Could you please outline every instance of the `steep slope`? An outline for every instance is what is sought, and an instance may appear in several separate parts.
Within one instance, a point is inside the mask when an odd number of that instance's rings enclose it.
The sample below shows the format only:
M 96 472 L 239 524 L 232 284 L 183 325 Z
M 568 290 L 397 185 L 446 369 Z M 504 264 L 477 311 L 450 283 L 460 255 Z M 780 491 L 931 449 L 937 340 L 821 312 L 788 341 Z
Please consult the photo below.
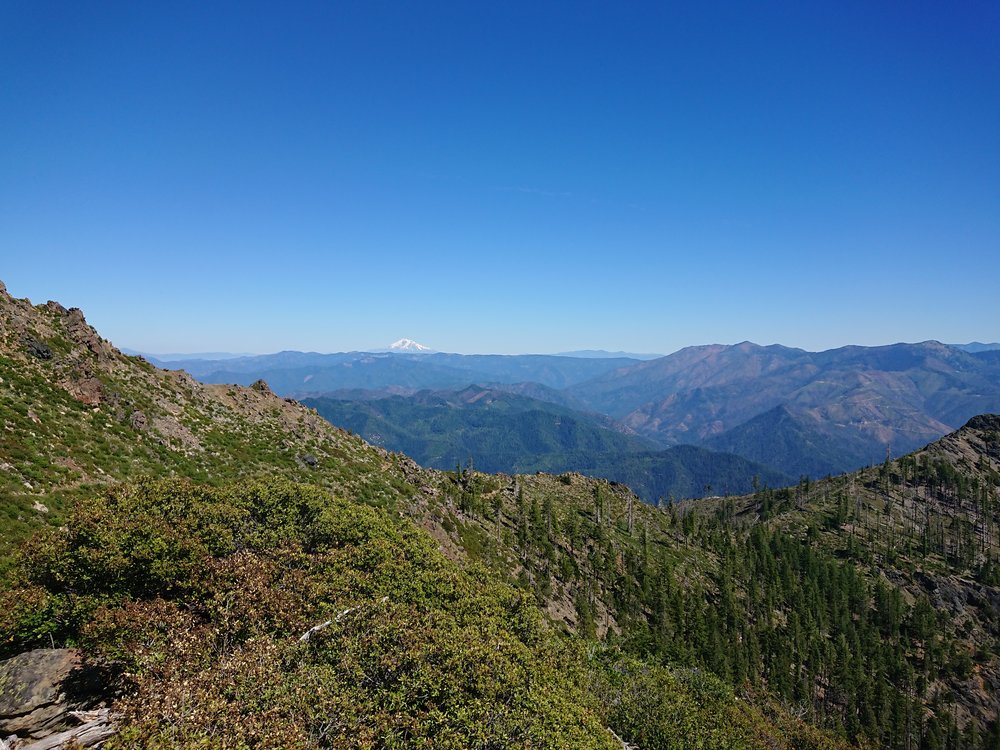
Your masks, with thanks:
M 756 484 L 772 486 L 784 486 L 792 482 L 789 476 L 769 467 L 732 453 L 710 450 L 697 446 L 679 445 L 664 450 L 639 452 L 616 455 L 585 454 L 567 468 L 548 467 L 549 471 L 577 471 L 589 476 L 603 478 L 626 485 L 648 503 L 672 502 L 679 499 L 746 493 Z
M 790 476 L 820 477 L 840 473 L 846 465 L 854 467 L 875 463 L 885 457 L 885 446 L 844 425 L 822 419 L 814 414 L 796 409 L 787 405 L 780 405 L 704 442 L 705 446 L 713 450 L 733 453 L 754 461 L 760 461 L 766 458 L 783 467 Z
M 650 449 L 654 444 L 627 432 L 606 417 L 580 413 L 567 408 L 493 388 L 470 386 L 458 390 L 423 391 L 407 396 L 394 396 L 368 401 L 307 398 L 302 402 L 336 425 L 358 433 L 371 443 L 403 452 L 429 468 L 450 469 L 471 458 L 476 466 L 487 472 L 535 471 L 531 466 L 550 457 L 579 453 L 620 453 Z
M 13 299 L 0 287 L 0 438 L 0 515 L 5 521 L 0 547 L 24 536 L 31 528 L 58 522 L 71 500 L 92 494 L 95 487 L 137 476 L 181 476 L 209 483 L 264 474 L 313 483 L 376 502 L 392 502 L 404 485 L 399 470 L 391 470 L 401 459 L 372 449 L 361 440 L 333 427 L 316 414 L 275 396 L 262 381 L 250 388 L 200 384 L 183 372 L 158 370 L 141 359 L 123 355 L 88 325 L 79 309 L 68 310 L 54 301 L 35 308 L 26 300 Z
M 1000 349 L 992 349 L 990 350 L 972 353 L 974 357 L 981 362 L 994 366 L 1000 366 Z
M 772 391 L 767 380 L 780 375 L 782 380 L 798 383 L 806 382 L 816 371 L 806 351 L 779 346 L 760 347 L 748 341 L 734 346 L 712 345 L 689 347 L 662 358 L 615 370 L 572 388 L 570 392 L 596 410 L 622 419 L 645 404 L 658 403 L 670 394 L 756 382 L 763 390 L 756 398 L 764 398 Z
M 692 502 L 683 509 L 792 535 L 865 571 L 882 588 L 875 592 L 881 630 L 903 645 L 904 657 L 909 666 L 886 679 L 902 681 L 934 713 L 967 728 L 966 734 L 978 734 L 983 727 L 998 720 L 1000 688 L 1000 415 L 981 415 L 970 420 L 963 428 L 911 454 L 856 473 L 817 482 L 804 482 L 792 490 L 765 490 L 744 498 Z
M 936 484 L 979 492 L 979 510 L 966 502 L 967 520 L 956 514 L 954 503 L 920 505 L 926 491 L 916 484 L 912 499 L 886 514 L 878 469 L 784 489 L 766 488 L 747 498 L 710 498 L 667 507 L 666 513 L 640 504 L 620 485 L 595 483 L 575 474 L 505 478 L 468 473 L 456 477 L 452 495 L 457 513 L 445 516 L 446 525 L 454 525 L 470 554 L 516 572 L 546 605 L 551 617 L 582 633 L 615 635 L 626 653 L 707 671 L 742 689 L 750 701 L 755 687 L 777 696 L 798 715 L 843 736 L 878 747 L 992 748 L 1000 738 L 997 673 L 1000 668 L 1000 591 L 997 587 L 997 496 L 1000 480 L 989 431 L 947 461 L 932 461 L 922 472 Z M 894 530 L 889 518 L 911 527 L 907 535 Z

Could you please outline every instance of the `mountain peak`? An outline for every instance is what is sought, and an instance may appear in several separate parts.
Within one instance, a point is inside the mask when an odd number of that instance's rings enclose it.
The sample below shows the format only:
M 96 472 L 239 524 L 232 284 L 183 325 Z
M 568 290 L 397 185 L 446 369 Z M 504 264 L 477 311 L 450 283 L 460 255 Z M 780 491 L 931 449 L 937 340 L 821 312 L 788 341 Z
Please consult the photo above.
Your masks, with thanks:
M 433 351 L 430 348 L 407 338 L 403 338 L 396 341 L 389 346 L 389 351 L 394 352 L 407 352 L 411 353 L 418 352 L 429 353 Z

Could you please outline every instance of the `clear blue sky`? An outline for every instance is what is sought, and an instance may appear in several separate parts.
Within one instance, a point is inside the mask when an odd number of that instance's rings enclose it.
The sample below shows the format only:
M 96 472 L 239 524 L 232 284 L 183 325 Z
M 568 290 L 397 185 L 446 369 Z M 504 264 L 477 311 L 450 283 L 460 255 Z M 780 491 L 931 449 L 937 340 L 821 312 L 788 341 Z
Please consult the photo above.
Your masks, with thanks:
M 79 306 L 115 344 L 151 351 L 347 350 L 382 346 L 403 335 L 448 351 L 505 353 L 593 348 L 669 352 L 686 345 L 747 340 L 812 348 L 905 341 L 1000 340 L 1000 2 L 550 3 L 542 2 L 96 3 L 8 0 L 0 5 L 0 277 L 15 295 Z

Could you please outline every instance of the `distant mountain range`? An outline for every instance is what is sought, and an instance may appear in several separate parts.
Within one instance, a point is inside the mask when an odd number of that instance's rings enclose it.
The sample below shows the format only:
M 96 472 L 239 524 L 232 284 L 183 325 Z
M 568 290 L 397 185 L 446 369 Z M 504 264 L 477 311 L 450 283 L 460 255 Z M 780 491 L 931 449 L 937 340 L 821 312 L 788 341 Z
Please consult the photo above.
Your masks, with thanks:
M 991 343 L 972 342 L 965 344 L 952 344 L 951 346 L 968 352 L 975 353 L 986 351 L 991 351 L 1000 350 L 1000 343 Z
M 218 361 L 244 357 L 251 357 L 256 355 L 248 353 L 214 352 L 188 353 L 167 353 L 153 354 L 124 347 L 119 350 L 129 356 L 141 356 L 153 363 L 161 362 L 180 362 L 196 360 L 211 360 Z
M 589 349 L 575 351 L 561 352 L 556 355 L 561 356 L 581 358 L 626 358 L 640 360 L 648 360 L 660 358 L 665 355 L 650 353 L 633 353 L 621 351 L 613 352 L 602 350 L 597 350 Z
M 197 359 L 159 363 L 173 369 L 184 369 L 204 382 L 250 384 L 262 378 L 279 394 L 301 399 L 327 395 L 339 400 L 370 400 L 391 395 L 407 398 L 421 391 L 456 391 L 474 385 L 554 404 L 574 412 L 574 419 L 587 420 L 598 414 L 620 423 L 618 430 L 632 433 L 659 450 L 686 444 L 741 456 L 785 476 L 820 476 L 847 471 L 907 452 L 956 428 L 976 414 L 1000 410 L 1000 351 L 982 343 L 953 346 L 930 342 L 873 347 L 852 346 L 820 352 L 747 343 L 690 347 L 651 361 L 631 357 L 544 355 L 467 355 L 423 352 L 322 354 L 291 352 L 214 361 Z M 534 459 L 527 453 L 503 465 L 528 467 Z M 469 411 L 453 406 L 465 419 Z
M 219 362 L 196 360 L 161 363 L 171 369 L 183 369 L 204 382 L 249 384 L 264 378 L 274 390 L 282 395 L 323 393 L 344 388 L 381 388 L 389 386 L 438 389 L 458 387 L 474 383 L 535 383 L 551 388 L 561 389 L 638 362 L 627 358 L 574 358 L 551 355 L 468 355 L 437 353 L 379 353 L 361 352 L 325 354 L 288 351 L 274 354 L 232 359 Z
M 619 419 L 638 433 L 665 444 L 692 443 L 735 452 L 795 475 L 832 473 L 883 460 L 887 450 L 898 456 L 957 428 L 975 414 L 1000 409 L 1000 364 L 990 351 L 974 354 L 935 342 L 874 347 L 847 347 L 816 353 L 779 346 L 760 346 L 746 342 L 737 345 L 692 347 L 669 356 L 601 376 L 568 389 L 568 393 L 590 409 Z

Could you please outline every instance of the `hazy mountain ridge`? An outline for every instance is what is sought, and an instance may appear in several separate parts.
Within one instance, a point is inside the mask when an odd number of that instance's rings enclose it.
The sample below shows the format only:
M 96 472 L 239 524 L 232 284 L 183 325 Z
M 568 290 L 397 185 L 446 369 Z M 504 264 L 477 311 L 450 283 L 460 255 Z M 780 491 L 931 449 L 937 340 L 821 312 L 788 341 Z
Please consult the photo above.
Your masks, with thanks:
M 586 349 L 573 351 L 559 352 L 555 356 L 562 356 L 580 358 L 626 358 L 638 360 L 648 360 L 662 358 L 664 354 L 652 353 L 639 353 L 620 351 L 610 351 L 599 349 Z
M 639 433 L 666 444 L 691 443 L 731 450 L 796 475 L 824 467 L 834 472 L 880 460 L 887 448 L 897 456 L 955 429 L 976 413 L 1000 410 L 1000 364 L 987 356 L 966 353 L 936 342 L 875 347 L 848 347 L 816 353 L 778 346 L 761 347 L 747 342 L 730 347 L 712 346 L 690 348 L 664 358 L 605 375 L 567 390 L 592 409 L 617 416 Z M 790 454 L 782 458 L 773 455 L 766 440 L 750 441 L 754 419 L 782 406 L 795 424 L 795 434 L 824 447 L 822 452 L 830 458 L 815 466 Z
M 468 385 L 475 382 L 510 383 L 533 382 L 551 388 L 563 388 L 586 380 L 615 368 L 637 362 L 626 358 L 577 358 L 554 355 L 465 355 L 434 352 L 354 352 L 327 354 L 286 351 L 273 354 L 231 359 L 216 362 L 205 360 L 177 361 L 165 363 L 170 369 L 182 369 L 206 382 L 228 382 L 247 383 L 259 379 L 267 380 L 280 395 L 296 392 L 320 393 L 346 388 L 378 388 L 392 385 L 436 389 Z
M 993 351 L 1000 350 L 1000 343 L 984 343 L 976 341 L 965 344 L 950 344 L 950 346 L 972 353 L 977 353 L 985 351 Z
M 154 364 L 174 362 L 181 362 L 205 360 L 217 361 L 256 356 L 252 353 L 214 352 L 168 353 L 151 353 L 123 347 L 119 350 L 130 356 L 141 356 Z
M 870 464 L 885 456 L 879 453 L 881 446 L 865 439 L 845 426 L 828 425 L 806 412 L 798 412 L 786 405 L 782 404 L 702 443 L 707 447 L 743 456 L 751 460 L 760 460 L 764 457 L 785 468 L 789 475 L 819 477 L 839 473 L 844 464 L 858 466 Z
M 312 397 L 302 401 L 334 424 L 357 433 L 374 444 L 403 452 L 429 468 L 450 469 L 471 460 L 478 469 L 488 472 L 517 473 L 544 471 L 557 473 L 572 471 L 625 483 L 649 503 L 664 498 L 697 497 L 715 492 L 748 492 L 754 479 L 773 486 L 789 483 L 789 476 L 741 457 L 692 447 L 657 450 L 655 445 L 606 416 L 584 413 L 498 389 L 470 386 L 464 389 L 388 396 L 362 401 Z
M 263 377 L 279 394 L 306 397 L 341 390 L 442 390 L 481 382 L 575 409 L 608 415 L 663 448 L 685 443 L 735 453 L 788 475 L 837 473 L 879 461 L 887 451 L 897 456 L 955 429 L 974 414 L 1000 410 L 1000 355 L 994 350 L 971 352 L 935 342 L 870 347 L 848 346 L 822 352 L 747 343 L 690 347 L 654 360 L 577 358 L 543 355 L 372 354 L 364 353 L 321 354 L 290 352 L 218 362 L 173 363 L 207 382 L 248 384 Z M 760 428 L 775 408 L 784 417 L 773 424 L 783 432 L 769 440 Z

